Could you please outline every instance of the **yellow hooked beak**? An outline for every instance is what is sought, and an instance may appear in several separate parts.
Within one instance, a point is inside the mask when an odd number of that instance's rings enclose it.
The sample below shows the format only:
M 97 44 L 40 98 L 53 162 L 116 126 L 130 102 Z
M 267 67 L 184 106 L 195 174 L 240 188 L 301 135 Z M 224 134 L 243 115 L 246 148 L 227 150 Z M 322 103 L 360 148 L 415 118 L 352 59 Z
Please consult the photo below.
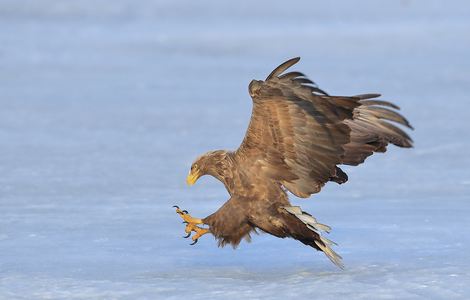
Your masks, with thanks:
M 200 176 L 201 175 L 199 170 L 196 169 L 196 170 L 190 172 L 187 177 L 186 180 L 187 184 L 190 186 L 191 186 L 197 181 Z

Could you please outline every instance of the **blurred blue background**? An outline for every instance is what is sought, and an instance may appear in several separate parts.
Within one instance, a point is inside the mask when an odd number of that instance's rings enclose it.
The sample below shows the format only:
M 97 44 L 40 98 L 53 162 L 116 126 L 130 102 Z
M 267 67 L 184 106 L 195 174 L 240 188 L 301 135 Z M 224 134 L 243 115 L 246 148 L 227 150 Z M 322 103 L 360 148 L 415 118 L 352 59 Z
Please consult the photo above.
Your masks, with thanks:
M 194 299 L 262 299 L 317 296 L 326 299 L 468 299 L 470 295 L 470 251 L 470 155 L 468 95 L 470 91 L 470 4 L 466 1 L 230 1 L 116 1 L 0 0 L 0 299 L 180 299 L 184 296 Z M 251 113 L 251 101 L 246 89 L 251 79 L 264 79 L 276 65 L 296 55 L 303 58 L 294 68 L 305 73 L 331 95 L 347 95 L 375 92 L 398 104 L 416 129 L 412 134 L 416 148 L 409 150 L 391 148 L 385 155 L 377 154 L 358 168 L 347 168 L 350 180 L 343 186 L 331 184 L 308 200 L 291 199 L 334 229 L 330 237 L 340 244 L 336 249 L 344 258 L 346 271 L 339 271 L 321 254 L 293 240 L 281 240 L 261 233 L 250 244 L 243 242 L 238 249 L 218 248 L 212 237 L 206 236 L 194 247 L 182 238 L 184 228 L 171 206 L 177 204 L 199 218 L 214 212 L 228 197 L 224 187 L 212 178 L 202 178 L 195 187 L 187 188 L 184 180 L 193 159 L 211 149 L 236 149 L 243 138 Z

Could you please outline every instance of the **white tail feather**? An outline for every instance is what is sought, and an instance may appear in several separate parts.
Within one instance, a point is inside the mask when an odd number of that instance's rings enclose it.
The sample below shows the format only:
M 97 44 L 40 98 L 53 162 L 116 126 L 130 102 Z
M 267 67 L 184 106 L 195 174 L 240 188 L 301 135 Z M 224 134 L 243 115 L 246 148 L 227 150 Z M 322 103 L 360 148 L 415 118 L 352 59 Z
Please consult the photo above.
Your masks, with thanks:
M 326 244 L 324 245 L 320 243 L 317 241 L 315 241 L 315 243 L 326 255 L 330 260 L 331 261 L 340 268 L 344 270 L 344 266 L 341 260 L 343 258 L 334 251 Z
M 309 215 L 301 214 L 296 214 L 297 218 L 298 218 L 303 222 L 306 224 L 310 224 L 313 225 L 317 224 L 317 220 L 313 217 Z
M 284 207 L 285 210 L 292 214 L 297 215 L 301 215 L 302 213 L 302 211 L 300 207 L 298 206 L 288 206 Z
M 329 233 L 331 231 L 331 227 L 327 225 L 319 223 L 316 218 L 305 212 L 301 210 L 300 206 L 287 206 L 283 208 L 288 212 L 295 216 L 305 224 L 308 228 L 316 233 L 320 236 L 320 241 L 316 240 L 314 242 L 325 254 L 335 265 L 344 270 L 344 266 L 341 260 L 343 258 L 335 252 L 330 246 L 338 244 L 321 235 L 321 232 Z
M 320 236 L 321 241 L 331 246 L 332 245 L 338 246 L 338 244 L 323 236 Z

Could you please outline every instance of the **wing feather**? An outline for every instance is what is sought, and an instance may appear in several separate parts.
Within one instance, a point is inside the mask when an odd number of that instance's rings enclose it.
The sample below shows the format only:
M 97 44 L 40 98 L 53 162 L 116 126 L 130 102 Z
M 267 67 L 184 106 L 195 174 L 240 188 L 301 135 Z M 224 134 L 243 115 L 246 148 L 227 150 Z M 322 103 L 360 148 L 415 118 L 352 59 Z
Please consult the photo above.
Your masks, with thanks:
M 300 59 L 300 57 L 296 57 L 291 59 L 283 63 L 273 70 L 268 76 L 265 81 L 267 81 L 271 79 L 272 78 L 276 77 L 282 73 L 293 65 L 297 63 Z
M 400 124 L 413 130 L 413 128 L 407 119 L 392 109 L 398 110 L 400 108 L 394 104 L 387 101 L 379 100 L 360 100 L 361 105 L 354 109 L 354 115 L 352 120 L 346 120 L 345 122 L 351 129 L 351 142 L 344 147 L 345 151 L 342 163 L 349 165 L 358 165 L 375 152 L 385 152 L 388 144 L 391 143 L 397 146 L 407 148 L 412 147 L 413 142 L 410 136 L 394 123 Z M 360 99 L 369 99 L 380 95 L 370 95 L 370 97 Z

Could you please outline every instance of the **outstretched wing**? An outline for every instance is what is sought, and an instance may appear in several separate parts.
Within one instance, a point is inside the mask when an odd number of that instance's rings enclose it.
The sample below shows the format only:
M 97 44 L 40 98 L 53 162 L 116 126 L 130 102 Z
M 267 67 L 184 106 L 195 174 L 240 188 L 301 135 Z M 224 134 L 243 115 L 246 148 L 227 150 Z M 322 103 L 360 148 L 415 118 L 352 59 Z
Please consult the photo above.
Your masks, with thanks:
M 344 152 L 343 145 L 350 143 L 350 128 L 342 121 L 346 119 L 352 119 L 353 109 L 359 106 L 359 98 L 337 97 L 328 96 L 301 73 L 293 72 L 280 75 L 288 68 L 298 62 L 300 58 L 294 58 L 282 64 L 271 73 L 265 81 L 251 81 L 249 88 L 250 94 L 253 100 L 253 108 L 251 120 L 245 137 L 237 152 L 237 159 L 248 164 L 253 172 L 257 172 L 280 182 L 290 191 L 300 197 L 306 197 L 319 191 L 324 184 L 336 175 L 337 170 L 336 165 L 341 163 Z
M 392 137 L 390 131 L 397 133 L 394 129 L 387 128 L 387 136 L 382 135 L 388 125 L 381 124 L 384 130 L 376 134 L 375 139 L 362 137 L 371 133 L 365 129 L 391 117 L 383 111 L 372 113 L 370 108 L 377 106 L 366 96 L 348 97 L 330 96 L 320 89 L 301 72 L 282 73 L 301 59 L 293 58 L 280 65 L 263 81 L 251 81 L 249 89 L 253 101 L 253 109 L 250 123 L 243 141 L 236 153 L 236 158 L 240 163 L 244 163 L 248 172 L 257 172 L 256 176 L 263 176 L 279 182 L 292 193 L 299 197 L 307 197 L 319 191 L 326 182 L 331 180 L 341 183 L 347 181 L 347 175 L 336 166 L 343 163 L 359 162 L 359 157 L 366 157 L 370 151 L 380 151 L 383 143 L 387 143 Z M 375 149 L 364 145 L 372 142 Z

